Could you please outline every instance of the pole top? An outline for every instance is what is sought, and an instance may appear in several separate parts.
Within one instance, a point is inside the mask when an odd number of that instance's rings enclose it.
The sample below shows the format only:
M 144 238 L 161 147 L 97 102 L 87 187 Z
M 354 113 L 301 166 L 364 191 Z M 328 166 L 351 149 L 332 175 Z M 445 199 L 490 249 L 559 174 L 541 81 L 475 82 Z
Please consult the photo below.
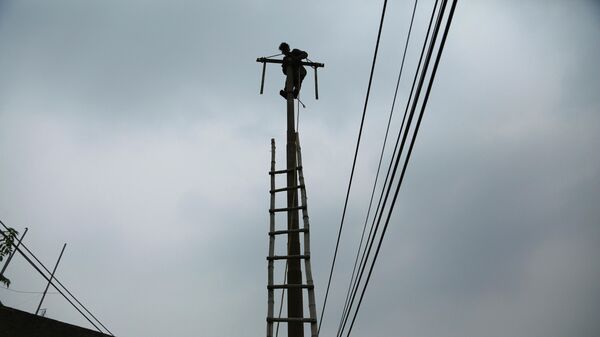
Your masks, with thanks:
M 260 63 L 271 63 L 282 64 L 284 60 L 275 59 L 271 59 L 263 57 L 259 57 L 256 61 Z M 323 63 L 311 62 L 304 62 L 304 61 L 300 64 L 303 65 L 317 68 L 321 67 L 325 67 Z

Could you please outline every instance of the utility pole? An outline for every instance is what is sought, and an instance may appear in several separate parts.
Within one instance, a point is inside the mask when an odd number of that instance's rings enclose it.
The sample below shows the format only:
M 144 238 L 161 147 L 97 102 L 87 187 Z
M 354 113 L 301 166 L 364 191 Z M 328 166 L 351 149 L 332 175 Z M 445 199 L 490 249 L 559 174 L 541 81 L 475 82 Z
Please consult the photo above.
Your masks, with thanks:
M 294 69 L 294 65 L 285 63 L 281 60 L 277 60 L 266 58 L 260 58 L 256 61 L 263 63 L 263 70 L 261 86 L 261 95 L 263 91 L 266 63 L 274 63 L 283 64 L 286 68 L 285 94 L 287 110 L 286 157 L 287 203 L 287 233 L 288 237 L 287 266 L 287 291 L 288 337 L 304 337 L 304 325 L 305 321 L 303 312 L 303 287 L 302 280 L 300 232 L 304 230 L 299 228 L 299 214 L 298 179 L 298 171 L 297 154 L 297 143 L 293 89 L 294 85 L 294 74 L 298 75 L 298 69 Z M 315 71 L 315 93 L 318 100 L 316 80 L 317 68 L 325 66 L 321 63 L 307 62 L 300 62 L 300 64 L 313 67 Z
M 292 65 L 287 65 L 286 89 L 287 95 L 286 99 L 287 103 L 287 133 L 286 156 L 287 182 L 287 186 L 290 187 L 297 184 L 297 164 L 295 132 L 296 132 L 295 123 L 294 98 L 292 91 L 293 82 L 292 77 L 293 72 Z M 298 210 L 298 193 L 297 189 L 290 189 L 287 193 L 287 206 L 289 210 L 287 215 L 288 225 L 288 229 L 291 233 L 288 236 L 288 256 L 301 255 L 299 233 L 293 231 L 297 231 L 299 227 Z M 290 288 L 288 291 L 287 305 L 288 317 L 293 318 L 303 318 L 303 300 L 301 288 Z M 302 285 L 302 276 L 301 263 L 300 259 L 290 259 L 288 262 L 287 278 L 290 285 Z M 288 337 L 304 337 L 304 324 L 301 322 L 288 322 Z
M 47 292 L 52 281 L 54 277 L 54 275 L 61 259 L 63 254 L 66 247 L 66 243 L 64 243 L 64 244 L 61 251 L 54 268 L 51 274 L 41 299 L 35 313 L 37 315 L 40 310 L 40 309 L 45 298 Z

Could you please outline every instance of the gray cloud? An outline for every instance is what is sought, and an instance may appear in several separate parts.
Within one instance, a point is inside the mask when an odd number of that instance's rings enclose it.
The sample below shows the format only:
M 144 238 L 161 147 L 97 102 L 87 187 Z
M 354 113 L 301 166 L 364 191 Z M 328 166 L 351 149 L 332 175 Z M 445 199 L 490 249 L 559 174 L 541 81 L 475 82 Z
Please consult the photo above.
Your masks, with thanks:
M 258 96 L 260 69 L 254 58 L 277 53 L 276 44 L 285 40 L 308 51 L 311 59 L 327 63 L 319 75 L 320 101 L 313 101 L 312 77 L 307 77 L 303 97 L 309 108 L 301 111 L 300 125 L 312 227 L 313 261 L 319 311 L 324 292 L 354 147 L 381 5 L 358 2 L 316 3 L 225 2 L 217 4 L 190 1 L 64 2 L 5 1 L 0 4 L 0 74 L 0 219 L 19 229 L 29 226 L 28 244 L 48 265 L 57 256 L 62 242 L 69 242 L 58 276 L 119 336 L 175 336 L 263 334 L 265 326 L 269 138 L 277 138 L 278 164 L 283 165 L 284 117 L 278 91 L 284 80 L 278 67 L 268 68 L 265 95 Z M 516 336 L 595 336 L 600 330 L 595 315 L 600 309 L 598 254 L 600 161 L 596 152 L 600 144 L 599 89 L 598 5 L 594 1 L 558 2 L 469 3 L 460 2 L 408 174 L 354 333 L 369 336 L 493 335 Z M 336 277 L 322 335 L 334 333 L 370 193 L 412 4 L 390 3 Z M 420 1 L 401 96 L 405 100 L 432 1 Z M 43 290 L 44 283 L 21 258 L 9 268 L 14 290 Z M 45 304 L 50 317 L 86 326 L 86 322 L 58 295 L 50 295 Z M 32 312 L 39 298 L 0 290 L 3 304 Z M 400 108 L 394 120 L 395 131 L 400 121 Z

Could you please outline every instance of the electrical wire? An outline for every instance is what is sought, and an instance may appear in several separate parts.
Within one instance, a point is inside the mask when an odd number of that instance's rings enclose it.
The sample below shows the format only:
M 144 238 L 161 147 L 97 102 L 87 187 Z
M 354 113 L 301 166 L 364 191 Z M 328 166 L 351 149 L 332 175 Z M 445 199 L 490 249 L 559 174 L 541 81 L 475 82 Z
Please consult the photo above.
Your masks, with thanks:
M 85 311 L 111 335 L 114 336 L 114 334 L 108 329 L 87 309 L 56 277 L 53 277 L 53 280 L 65 290 Z M 42 267 L 48 274 L 52 274 L 46 267 L 26 246 L 21 240 L 17 239 L 20 243 L 21 247 L 25 249 Z M 25 255 L 20 249 L 21 248 L 15 245 L 15 248 L 45 279 L 49 281 L 48 277 L 46 277 L 40 269 L 32 262 L 30 258 Z M 85 318 L 89 320 L 86 315 L 83 314 L 55 285 L 51 283 L 57 291 L 79 311 Z M 9 229 L 8 228 L 0 219 L 0 223 L 5 229 Z M 92 322 L 92 325 L 96 326 Z M 98 331 L 102 332 L 101 330 Z
M 31 259 L 21 251 L 20 247 L 15 247 L 15 248 L 26 260 L 28 262 L 43 276 L 49 283 L 53 285 L 56 290 L 79 312 L 82 316 L 100 332 L 102 333 L 102 330 L 89 319 L 71 300 L 59 289 L 52 283 L 52 279 L 48 277 L 43 273 L 37 265 L 35 265 Z M 4 233 L 0 231 L 1 235 L 5 235 Z M 20 245 L 24 248 L 26 246 L 22 245 Z M 2 225 L 4 226 L 3 222 Z M 56 280 L 54 277 L 53 279 Z
M 1 288 L 2 288 L 9 291 L 17 293 L 28 294 L 42 294 L 45 292 L 33 291 L 23 291 L 11 289 L 9 287 L 1 286 L 0 287 Z M 57 292 L 46 292 L 46 294 L 50 294 L 54 295 L 55 294 L 60 294 Z
M 429 64 L 437 31 L 439 28 L 439 20 L 445 6 L 446 1 L 443 0 L 441 8 L 438 14 L 438 18 L 427 53 L 423 70 L 421 71 L 419 81 L 417 85 L 415 96 L 412 102 L 412 106 L 407 123 L 396 159 L 389 185 L 388 185 L 382 207 L 377 220 L 375 228 L 375 232 L 377 234 L 388 199 L 397 170 L 399 162 L 403 152 L 406 141 L 411 125 L 422 88 Z M 369 244 L 364 265 L 362 265 L 358 283 L 362 279 L 366 266 L 366 261 L 367 261 L 374 243 L 376 235 L 375 233 L 372 239 Z M 346 316 L 344 323 L 340 331 L 344 330 L 349 316 Z M 352 298 L 352 305 L 356 297 L 357 292 L 355 291 Z M 363 285 L 363 291 L 361 295 L 361 300 L 366 289 Z M 434 6 L 432 13 L 432 16 L 435 12 L 436 7 Z M 353 322 L 355 318 L 358 310 L 355 311 Z
M 297 100 L 296 117 L 296 132 L 299 133 L 299 128 L 300 110 L 300 104 L 301 102 L 299 98 L 300 97 L 299 94 Z
M 413 95 L 417 82 L 418 76 L 420 72 L 423 59 L 426 49 L 430 31 L 432 26 L 435 15 L 435 9 L 437 8 L 438 0 L 436 0 L 432 9 L 427 31 L 425 37 L 421 51 L 418 64 L 413 79 L 402 121 L 391 158 L 387 171 L 385 180 L 379 198 L 375 214 L 379 214 L 385 193 L 385 188 L 388 184 L 393 165 L 393 159 L 398 151 L 398 147 L 405 127 L 406 118 L 410 107 L 410 104 L 413 99 Z M 365 245 L 361 258 L 359 270 L 364 270 L 370 252 L 367 245 Z M 377 233 L 379 227 L 375 227 L 376 223 L 377 217 L 374 217 L 370 228 L 367 243 L 370 243 Z M 354 298 L 363 274 L 361 273 L 359 277 L 355 279 L 352 291 L 352 298 Z M 352 299 L 345 312 L 343 311 L 342 320 L 347 320 L 347 316 L 354 300 Z M 338 328 L 338 335 L 342 328 L 341 324 Z M 405 132 L 408 132 L 408 126 Z
M 387 4 L 387 0 L 384 1 L 375 48 L 369 79 L 365 100 L 359 131 L 357 139 L 355 152 L 345 200 L 340 224 L 329 275 L 321 315 L 319 322 L 318 332 L 319 332 L 323 321 L 324 314 L 326 310 L 326 306 L 337 255 L 346 212 L 350 193 L 359 149 L 368 103 L 377 57 L 385 15 Z
M 376 251 L 370 266 L 368 275 L 362 290 L 361 295 L 350 326 L 348 332 L 347 337 L 350 335 L 363 299 L 376 261 L 387 229 L 389 224 L 406 171 L 416 140 L 418 133 L 431 91 L 435 77 L 443 51 L 456 6 L 458 0 L 453 0 L 446 24 L 430 77 L 421 108 L 408 150 L 396 188 L 385 222 L 378 244 Z M 423 69 L 427 69 L 435 45 L 435 41 L 439 32 L 439 28 L 445 11 L 447 0 L 443 0 L 434 31 L 433 36 L 426 60 L 426 65 Z M 415 99 L 409 118 L 409 122 L 412 117 L 416 108 L 417 101 Z M 422 83 L 426 74 L 424 70 L 419 84 L 418 93 L 422 87 Z M 395 172 L 401 157 L 398 154 L 394 169 Z M 405 133 L 403 143 L 406 138 L 407 134 Z
M 399 72 L 390 111 L 383 143 L 371 194 L 369 204 L 364 223 L 358 248 L 351 275 L 351 278 L 346 295 L 345 303 L 342 316 L 340 322 L 340 327 L 344 318 L 353 288 L 354 279 L 359 275 L 356 272 L 363 242 L 367 226 L 370 216 L 374 197 L 377 185 L 381 167 L 386 147 L 389 131 L 397 97 L 400 82 L 402 77 L 405 61 L 407 51 L 411 35 L 415 14 L 418 2 L 418 0 L 415 0 L 412 13 L 404 49 Z M 406 110 L 405 112 L 403 122 L 406 116 Z M 372 231 L 369 231 L 369 238 L 370 236 Z M 403 123 L 402 124 L 401 128 L 402 130 Z

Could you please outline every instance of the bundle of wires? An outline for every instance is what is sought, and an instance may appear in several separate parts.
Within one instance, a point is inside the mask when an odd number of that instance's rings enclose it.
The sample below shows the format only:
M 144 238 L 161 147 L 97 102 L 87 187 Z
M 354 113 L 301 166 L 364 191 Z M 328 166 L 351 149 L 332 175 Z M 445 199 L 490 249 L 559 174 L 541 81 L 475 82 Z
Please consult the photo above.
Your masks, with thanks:
M 431 91 L 457 3 L 457 0 L 453 0 L 448 12 L 447 9 L 448 0 L 436 0 L 434 4 L 409 95 L 407 100 L 403 118 L 398 133 L 383 185 L 366 240 L 364 238 L 370 215 L 391 122 L 408 47 L 418 1 L 415 1 L 391 109 L 368 209 L 354 263 L 336 336 L 341 337 L 345 332 L 348 337 L 354 326 L 380 251 L 401 188 Z M 362 116 L 353 163 L 333 257 L 320 320 L 319 331 L 322 325 L 342 232 L 358 154 L 377 56 L 387 3 L 387 0 L 384 3 Z M 431 61 L 436 47 L 437 51 L 433 65 Z M 438 39 L 443 22 L 445 25 L 439 41 Z M 423 94 L 425 83 L 427 84 Z

